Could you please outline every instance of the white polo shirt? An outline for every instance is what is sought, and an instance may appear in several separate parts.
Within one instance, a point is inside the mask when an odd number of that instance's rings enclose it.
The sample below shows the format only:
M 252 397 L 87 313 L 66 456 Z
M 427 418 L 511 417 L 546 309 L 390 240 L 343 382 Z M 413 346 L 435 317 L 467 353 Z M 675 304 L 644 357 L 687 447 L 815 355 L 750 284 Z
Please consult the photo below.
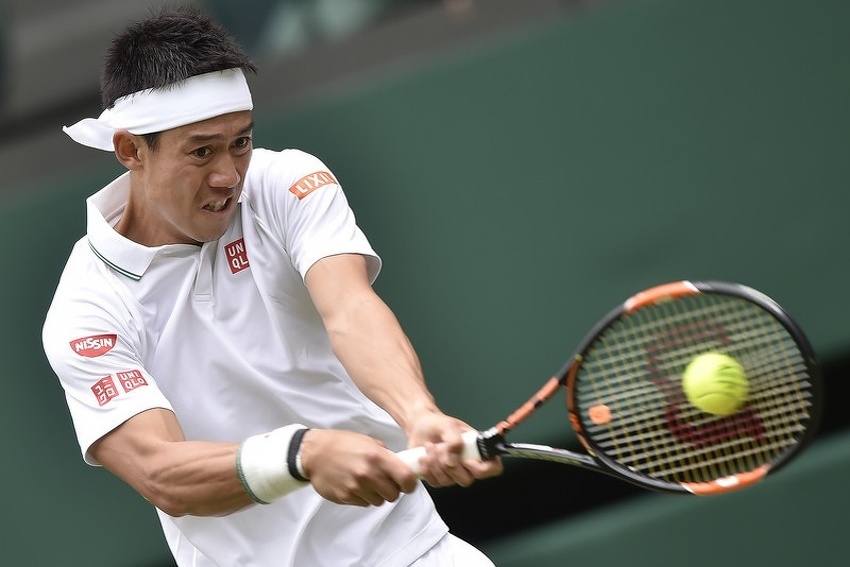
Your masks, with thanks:
M 87 235 L 75 244 L 48 312 L 43 332 L 45 352 L 63 387 L 84 458 L 96 465 L 88 451 L 92 443 L 134 415 L 153 407 L 173 410 L 189 440 L 236 441 L 295 422 L 312 427 L 354 430 L 379 438 L 395 451 L 405 448 L 404 434 L 388 415 L 358 390 L 332 351 L 326 332 L 302 281 L 309 268 L 320 258 L 341 253 L 365 254 L 374 280 L 381 262 L 359 228 L 336 178 L 320 160 L 296 149 L 277 152 L 255 148 L 238 209 L 228 230 L 219 240 L 201 245 L 142 246 L 121 236 L 112 228 L 121 216 L 129 188 L 129 173 L 120 177 L 87 200 Z M 402 496 L 396 503 L 367 508 L 334 505 L 307 487 L 267 505 L 258 505 L 224 517 L 171 517 L 158 511 L 168 544 L 180 566 L 406 567 L 448 532 L 426 490 L 420 486 L 413 494 Z

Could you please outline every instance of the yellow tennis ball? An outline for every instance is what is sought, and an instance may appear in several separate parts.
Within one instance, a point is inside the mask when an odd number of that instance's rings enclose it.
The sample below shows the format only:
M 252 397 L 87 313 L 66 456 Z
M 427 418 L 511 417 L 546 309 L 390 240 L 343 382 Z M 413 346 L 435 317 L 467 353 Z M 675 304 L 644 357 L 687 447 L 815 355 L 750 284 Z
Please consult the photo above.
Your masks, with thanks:
M 749 388 L 749 382 L 742 366 L 733 357 L 717 352 L 709 352 L 696 357 L 686 366 L 682 379 L 682 388 L 688 400 L 691 404 L 705 412 L 715 415 L 724 416 L 734 413 L 745 403 Z

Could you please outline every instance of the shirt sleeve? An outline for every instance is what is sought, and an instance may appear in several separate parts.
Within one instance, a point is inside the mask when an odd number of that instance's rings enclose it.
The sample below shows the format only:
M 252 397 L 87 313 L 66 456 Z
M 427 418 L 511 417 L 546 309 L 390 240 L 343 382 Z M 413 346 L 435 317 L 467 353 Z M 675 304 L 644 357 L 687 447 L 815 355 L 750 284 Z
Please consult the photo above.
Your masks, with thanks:
M 101 284 L 101 276 L 89 273 L 87 277 L 62 278 L 43 325 L 42 337 L 45 353 L 64 390 L 73 423 L 84 460 L 91 465 L 100 464 L 88 453 L 93 443 L 135 415 L 153 408 L 173 409 L 141 362 L 144 340 L 142 332 L 135 327 L 126 301 L 122 301 L 115 290 Z M 68 291 L 72 289 L 76 290 L 72 296 Z
M 256 150 L 252 159 L 250 193 L 259 215 L 268 219 L 269 228 L 279 239 L 303 279 L 312 264 L 325 257 L 341 254 L 361 254 L 367 258 L 371 281 L 376 279 L 381 267 L 381 260 L 358 225 L 343 189 L 336 177 L 320 159 L 299 150 L 286 150 L 279 152 Z

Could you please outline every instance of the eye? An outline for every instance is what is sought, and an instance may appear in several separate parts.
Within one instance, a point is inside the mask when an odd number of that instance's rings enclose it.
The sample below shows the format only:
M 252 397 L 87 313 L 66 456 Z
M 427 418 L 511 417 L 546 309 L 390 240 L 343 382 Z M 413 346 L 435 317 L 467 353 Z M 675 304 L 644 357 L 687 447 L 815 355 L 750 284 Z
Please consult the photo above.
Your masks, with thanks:
M 246 149 L 250 148 L 252 140 L 250 136 L 243 137 L 237 138 L 234 142 L 233 146 L 237 149 Z
M 207 158 L 212 154 L 212 150 L 209 147 L 205 146 L 196 149 L 191 152 L 192 155 L 199 158 Z

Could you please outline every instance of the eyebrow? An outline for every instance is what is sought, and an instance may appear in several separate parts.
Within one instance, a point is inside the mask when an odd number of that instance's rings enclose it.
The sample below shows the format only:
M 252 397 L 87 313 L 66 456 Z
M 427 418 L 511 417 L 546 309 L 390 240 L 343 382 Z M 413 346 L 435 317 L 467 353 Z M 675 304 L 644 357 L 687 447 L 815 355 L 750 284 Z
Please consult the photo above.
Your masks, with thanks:
M 186 142 L 192 144 L 202 143 L 225 138 L 225 136 L 221 134 L 211 134 L 207 135 L 201 134 L 195 134 L 197 135 L 192 135 L 187 138 Z M 236 137 L 244 136 L 253 130 L 254 126 L 254 122 L 252 120 L 247 126 L 236 133 Z

